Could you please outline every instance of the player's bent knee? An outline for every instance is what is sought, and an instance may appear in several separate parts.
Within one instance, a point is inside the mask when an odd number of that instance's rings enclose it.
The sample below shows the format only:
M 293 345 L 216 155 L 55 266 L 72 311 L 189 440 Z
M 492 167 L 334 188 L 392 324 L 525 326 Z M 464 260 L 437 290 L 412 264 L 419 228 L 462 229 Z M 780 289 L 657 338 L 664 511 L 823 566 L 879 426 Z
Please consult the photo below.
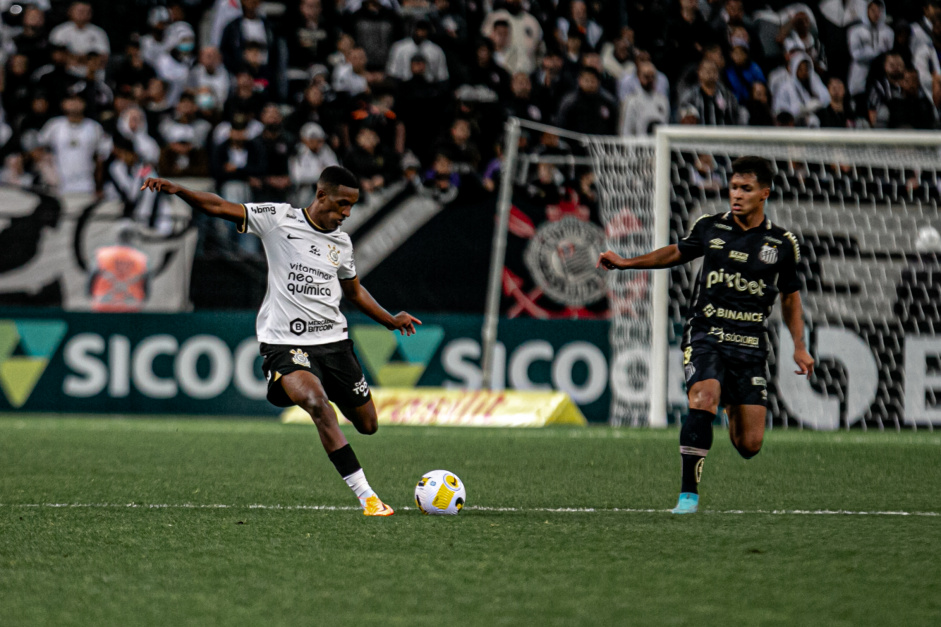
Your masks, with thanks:
M 378 424 L 377 420 L 373 417 L 365 420 L 356 426 L 357 430 L 360 434 L 369 435 L 375 434 L 378 430 Z
M 762 445 L 762 438 L 753 438 L 751 439 L 745 439 L 742 441 L 735 443 L 735 448 L 744 459 L 750 459 L 756 456 L 760 452 Z
M 311 417 L 313 421 L 318 428 L 326 427 L 331 425 L 330 415 L 328 401 L 323 397 L 316 395 L 311 395 L 306 398 L 301 406 Z

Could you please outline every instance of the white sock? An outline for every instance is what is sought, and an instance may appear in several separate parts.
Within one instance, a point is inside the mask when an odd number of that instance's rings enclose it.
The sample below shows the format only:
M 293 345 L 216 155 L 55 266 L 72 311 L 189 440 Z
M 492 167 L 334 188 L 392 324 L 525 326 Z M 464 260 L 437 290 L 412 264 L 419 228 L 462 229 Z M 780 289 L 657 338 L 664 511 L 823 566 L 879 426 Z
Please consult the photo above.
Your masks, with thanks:
M 375 495 L 366 478 L 363 470 L 359 469 L 354 473 L 343 478 L 346 483 L 359 499 L 362 505 L 365 505 L 365 500 L 369 497 Z

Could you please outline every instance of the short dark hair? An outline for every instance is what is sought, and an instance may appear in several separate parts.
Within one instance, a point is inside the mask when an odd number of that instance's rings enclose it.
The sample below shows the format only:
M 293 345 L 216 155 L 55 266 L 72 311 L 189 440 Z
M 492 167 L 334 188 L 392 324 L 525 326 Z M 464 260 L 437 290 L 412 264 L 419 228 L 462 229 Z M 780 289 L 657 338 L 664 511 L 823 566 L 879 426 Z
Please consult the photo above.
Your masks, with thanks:
M 360 186 L 358 178 L 349 170 L 341 166 L 329 166 L 322 171 L 317 185 L 320 188 L 330 188 L 335 189 L 341 186 L 359 190 Z
M 754 174 L 760 186 L 765 187 L 770 187 L 773 179 L 773 173 L 770 161 L 761 157 L 755 156 L 743 156 L 733 161 L 731 165 L 733 174 L 738 174 L 743 175 L 750 174 Z

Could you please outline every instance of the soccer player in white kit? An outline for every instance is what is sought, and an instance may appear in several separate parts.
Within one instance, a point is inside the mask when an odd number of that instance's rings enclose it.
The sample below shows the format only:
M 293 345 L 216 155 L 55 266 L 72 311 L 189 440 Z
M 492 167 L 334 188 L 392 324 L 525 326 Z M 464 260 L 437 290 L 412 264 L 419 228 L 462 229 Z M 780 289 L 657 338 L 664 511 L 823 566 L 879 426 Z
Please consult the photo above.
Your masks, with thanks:
M 381 307 L 357 279 L 350 236 L 338 229 L 359 198 L 359 183 L 354 174 L 338 165 L 323 170 L 312 203 L 306 208 L 295 208 L 283 203 L 231 203 L 214 194 L 190 190 L 165 179 L 147 178 L 142 188 L 175 195 L 205 214 L 237 223 L 240 232 L 254 234 L 262 240 L 268 263 L 268 290 L 257 317 L 256 330 L 264 359 L 263 369 L 268 381 L 268 401 L 280 408 L 297 404 L 312 417 L 324 448 L 335 467 L 359 499 L 365 516 L 390 516 L 394 511 L 373 492 L 328 400 L 333 401 L 361 434 L 374 434 L 378 427 L 376 409 L 347 331 L 347 322 L 339 307 L 342 294 L 362 311 L 388 329 L 410 336 L 422 322 L 405 312 L 393 315 Z

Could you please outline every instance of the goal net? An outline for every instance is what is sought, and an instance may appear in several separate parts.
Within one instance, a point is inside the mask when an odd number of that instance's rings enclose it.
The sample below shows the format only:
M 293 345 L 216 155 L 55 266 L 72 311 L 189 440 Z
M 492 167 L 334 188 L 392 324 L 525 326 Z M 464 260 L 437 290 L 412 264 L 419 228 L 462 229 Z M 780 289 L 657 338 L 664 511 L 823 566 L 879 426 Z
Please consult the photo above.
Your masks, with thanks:
M 570 166 L 591 172 L 606 240 L 602 245 L 630 257 L 679 240 L 699 215 L 726 212 L 731 163 L 738 156 L 759 155 L 772 161 L 775 176 L 766 211 L 770 219 L 795 233 L 803 246 L 800 270 L 808 347 L 818 364 L 811 381 L 793 374 L 793 346 L 777 306 L 768 327 L 772 348 L 769 385 L 769 426 L 827 429 L 854 427 L 885 429 L 941 426 L 941 237 L 941 211 L 941 133 L 756 129 L 750 128 L 660 127 L 654 139 L 586 136 L 523 122 L 517 129 L 534 133 L 518 154 L 508 149 L 505 170 L 514 184 L 501 186 L 501 225 L 496 231 L 491 286 L 499 289 L 496 260 L 505 258 L 507 230 L 521 185 L 535 176 L 541 163 L 560 159 L 553 151 L 533 150 L 540 134 L 553 132 L 571 145 Z M 679 343 L 698 263 L 666 271 L 606 273 L 607 313 L 610 317 L 610 422 L 615 425 L 660 426 L 679 421 L 687 408 Z M 487 372 L 488 323 L 494 339 L 496 319 L 508 312 L 508 303 L 491 297 L 484 331 L 485 377 Z

